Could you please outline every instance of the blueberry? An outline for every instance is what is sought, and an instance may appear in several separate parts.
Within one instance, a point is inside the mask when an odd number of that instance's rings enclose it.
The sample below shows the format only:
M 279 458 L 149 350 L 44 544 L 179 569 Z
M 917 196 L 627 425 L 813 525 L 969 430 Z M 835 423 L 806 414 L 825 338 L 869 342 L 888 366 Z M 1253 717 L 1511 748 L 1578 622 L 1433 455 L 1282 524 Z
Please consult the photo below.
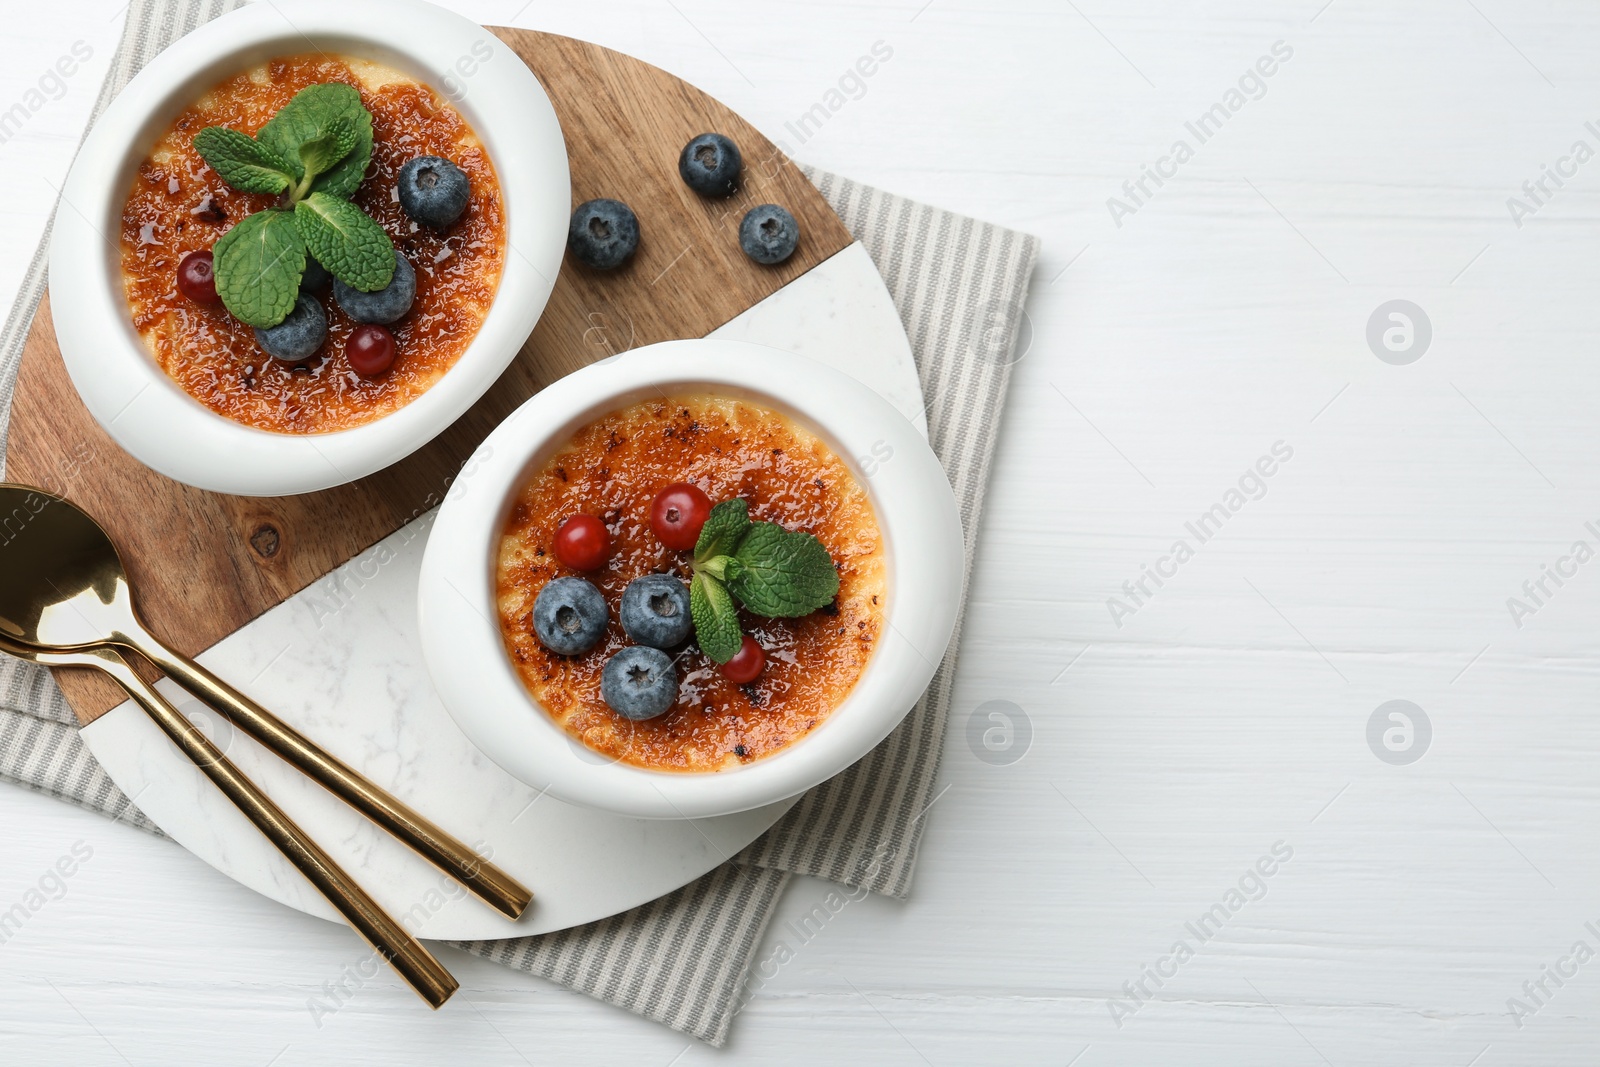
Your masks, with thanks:
M 635 579 L 628 584 L 622 596 L 619 613 L 624 630 L 631 639 L 641 644 L 663 649 L 674 647 L 687 639 L 692 628 L 688 588 L 679 578 L 668 574 L 652 574 Z
M 560 655 L 576 655 L 586 652 L 602 639 L 607 628 L 608 612 L 603 595 L 592 583 L 578 577 L 561 577 L 548 582 L 537 596 L 533 611 L 533 627 L 538 640 L 550 651 Z
M 569 227 L 568 248 L 578 260 L 591 268 L 605 270 L 619 266 L 633 254 L 639 244 L 640 232 L 637 217 L 627 205 L 617 200 L 602 198 L 581 203 L 573 212 Z
M 704 133 L 694 138 L 686 144 L 680 156 L 679 170 L 682 180 L 694 191 L 705 196 L 727 197 L 733 193 L 742 169 L 742 155 L 733 141 L 723 135 L 715 133 Z
M 467 175 L 451 161 L 435 156 L 418 156 L 402 166 L 397 179 L 399 201 L 406 214 L 417 223 L 440 229 L 447 227 L 461 215 L 468 203 L 470 190 Z
M 334 281 L 334 295 L 341 308 L 353 319 L 359 322 L 389 324 L 404 316 L 414 301 L 416 290 L 416 275 L 414 269 L 405 257 L 396 253 L 395 273 L 387 286 L 374 292 L 364 292 L 348 285 L 336 277 Z
M 321 291 L 326 288 L 331 278 L 330 272 L 312 257 L 308 255 L 306 259 L 306 266 L 301 278 L 299 287 L 300 293 L 309 293 Z
M 661 715 L 673 706 L 677 696 L 678 683 L 672 659 L 665 652 L 651 647 L 635 645 L 622 648 L 608 660 L 603 669 L 601 679 L 601 696 L 612 710 L 631 720 L 646 720 Z
M 780 205 L 766 204 L 751 209 L 744 217 L 740 226 L 740 240 L 743 251 L 756 262 L 767 265 L 776 264 L 786 260 L 795 251 L 799 236 L 798 224 L 792 215 Z
M 302 363 L 312 358 L 325 341 L 328 333 L 326 316 L 320 302 L 308 295 L 301 294 L 287 317 L 276 325 L 266 329 L 256 328 L 254 332 L 258 345 L 272 357 L 286 363 Z

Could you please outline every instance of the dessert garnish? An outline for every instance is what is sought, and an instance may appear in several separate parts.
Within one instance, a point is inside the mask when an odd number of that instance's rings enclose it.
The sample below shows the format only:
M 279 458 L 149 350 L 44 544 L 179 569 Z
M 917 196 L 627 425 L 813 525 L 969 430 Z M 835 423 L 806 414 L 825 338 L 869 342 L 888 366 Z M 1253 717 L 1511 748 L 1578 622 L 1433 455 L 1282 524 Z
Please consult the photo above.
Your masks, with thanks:
M 680 154 L 679 165 L 680 178 L 695 192 L 708 197 L 726 197 L 734 194 L 742 169 L 742 156 L 736 144 L 724 135 L 712 132 L 698 135 L 687 143 Z
M 224 181 L 243 192 L 280 195 L 279 205 L 245 216 L 217 241 L 212 249 L 216 290 L 228 312 L 257 329 L 275 328 L 294 312 L 309 254 L 347 287 L 366 294 L 387 288 L 397 271 L 394 245 L 378 223 L 350 201 L 361 182 L 373 148 L 372 118 L 354 87 L 341 83 L 324 83 L 304 87 L 253 136 L 221 125 L 203 128 L 194 138 L 194 147 Z
M 628 205 L 615 199 L 597 198 L 580 204 L 573 212 L 569 223 L 568 248 L 580 262 L 595 270 L 610 270 L 620 266 L 632 256 L 640 242 L 640 227 L 636 215 Z
M 735 600 L 756 615 L 777 619 L 804 616 L 829 604 L 839 592 L 839 575 L 827 550 L 814 535 L 769 522 L 751 522 L 745 501 L 736 498 L 716 505 L 705 522 L 694 549 L 690 595 L 696 637 L 702 651 L 717 664 L 726 664 L 740 654 L 743 644 Z
M 796 249 L 799 237 L 798 223 L 789 211 L 777 204 L 764 204 L 751 209 L 742 219 L 739 232 L 742 249 L 750 259 L 764 265 L 774 265 L 788 259 Z

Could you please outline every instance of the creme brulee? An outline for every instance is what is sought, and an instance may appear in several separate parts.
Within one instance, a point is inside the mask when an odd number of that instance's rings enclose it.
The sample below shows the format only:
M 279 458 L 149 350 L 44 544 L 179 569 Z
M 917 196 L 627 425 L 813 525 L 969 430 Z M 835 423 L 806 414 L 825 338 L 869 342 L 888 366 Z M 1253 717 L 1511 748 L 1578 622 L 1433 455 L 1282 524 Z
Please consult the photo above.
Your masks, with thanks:
M 461 116 L 425 85 L 387 66 L 353 58 L 311 54 L 272 60 L 225 80 L 177 117 L 140 166 L 121 219 L 121 247 L 125 289 L 134 325 L 162 370 L 198 401 L 218 414 L 264 430 L 298 434 L 331 432 L 358 426 L 390 413 L 418 397 L 450 369 L 469 345 L 493 302 L 505 259 L 503 203 L 493 168 L 481 142 Z M 383 377 L 365 378 L 350 366 L 343 351 L 355 324 L 326 290 L 318 295 L 328 319 L 328 337 L 316 358 L 294 366 L 274 360 L 258 347 L 251 328 L 231 316 L 220 304 L 204 305 L 183 298 L 175 283 L 176 267 L 187 252 L 210 249 L 219 237 L 247 215 L 275 205 L 277 197 L 234 190 L 207 166 L 191 141 L 206 126 L 226 126 L 253 134 L 305 86 L 340 81 L 356 88 L 374 121 L 372 160 L 353 201 L 379 224 L 417 273 L 417 292 L 409 313 L 390 326 L 399 355 Z M 470 178 L 470 199 L 462 216 L 442 232 L 420 227 L 407 217 L 395 196 L 396 174 L 409 158 L 432 154 L 453 161 Z
M 642 402 L 605 416 L 584 427 L 530 479 L 517 498 L 504 528 L 496 568 L 499 623 L 508 652 L 529 692 L 569 734 L 606 756 L 653 770 L 712 772 L 770 755 L 815 729 L 851 692 L 872 654 L 885 616 L 887 568 L 883 542 L 867 493 L 848 468 L 818 437 L 781 414 L 742 400 L 696 394 Z M 823 609 L 798 618 L 770 619 L 740 609 L 741 628 L 765 651 L 766 668 L 754 682 L 741 686 L 727 679 L 693 641 L 674 653 L 679 681 L 676 703 L 656 718 L 635 722 L 612 711 L 600 694 L 605 660 L 629 643 L 618 619 L 618 601 L 630 580 L 656 572 L 690 579 L 688 556 L 664 547 L 650 530 L 651 501 L 665 485 L 690 481 L 715 501 L 739 498 L 747 502 L 751 518 L 814 534 L 829 552 L 840 575 L 837 599 Z M 572 658 L 555 655 L 540 644 L 530 620 L 535 599 L 548 581 L 574 573 L 558 563 L 550 547 L 561 521 L 575 512 L 599 517 L 609 531 L 614 550 L 603 569 L 582 575 L 603 592 L 611 614 L 606 634 L 590 651 Z

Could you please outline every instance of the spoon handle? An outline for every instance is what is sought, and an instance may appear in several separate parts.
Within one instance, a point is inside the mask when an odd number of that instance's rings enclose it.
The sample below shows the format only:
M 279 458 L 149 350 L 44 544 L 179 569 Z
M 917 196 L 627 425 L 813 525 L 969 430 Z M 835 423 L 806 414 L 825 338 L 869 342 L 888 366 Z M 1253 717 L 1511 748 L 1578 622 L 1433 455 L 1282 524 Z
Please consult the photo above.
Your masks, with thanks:
M 346 802 L 511 920 L 519 918 L 530 904 L 532 894 L 513 877 L 473 851 L 469 847 L 197 663 L 165 646 L 146 630 L 133 636 L 133 647 L 177 683 L 213 707 L 265 747 Z
M 335 907 L 351 925 L 431 1007 L 438 1009 L 458 989 L 459 983 L 428 950 L 392 918 L 322 848 L 212 744 L 210 740 L 129 666 L 118 651 L 107 649 L 97 655 L 97 666 L 110 675 L 151 717 L 178 747 Z

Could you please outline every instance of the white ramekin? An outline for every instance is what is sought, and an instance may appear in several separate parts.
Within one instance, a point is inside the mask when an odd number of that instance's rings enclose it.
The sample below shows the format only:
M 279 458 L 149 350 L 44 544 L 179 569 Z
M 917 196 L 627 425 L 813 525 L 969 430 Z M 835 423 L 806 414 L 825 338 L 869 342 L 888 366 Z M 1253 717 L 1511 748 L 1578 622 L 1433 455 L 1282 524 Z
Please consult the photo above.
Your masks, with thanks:
M 507 772 L 568 802 L 644 818 L 698 818 L 743 811 L 797 794 L 844 770 L 871 750 L 900 722 L 926 689 L 951 639 L 961 597 L 963 546 L 958 510 L 942 466 L 916 429 L 878 394 L 839 372 L 804 358 L 746 342 L 708 339 L 658 343 L 594 364 L 562 379 L 530 399 L 493 432 L 449 492 L 429 536 L 419 583 L 420 628 L 426 664 L 445 705 L 469 738 Z M 888 553 L 888 597 L 881 639 L 859 681 L 840 706 L 807 736 L 763 760 L 715 773 L 663 773 L 608 760 L 569 737 L 527 692 L 509 659 L 497 622 L 494 573 L 501 532 L 515 496 L 550 455 L 593 419 L 650 396 L 698 391 L 743 398 L 785 413 L 814 431 L 851 467 L 871 499 Z M 873 457 L 870 477 L 857 457 Z
M 150 62 L 113 101 L 87 137 L 64 186 L 50 249 L 50 299 L 57 337 L 70 377 L 91 414 L 117 443 L 142 462 L 169 477 L 204 489 L 248 496 L 279 496 L 309 492 L 358 479 L 405 457 L 451 424 L 483 394 L 515 357 L 545 307 L 561 263 L 571 200 L 565 142 L 549 97 L 524 62 L 492 33 L 463 17 L 419 0 L 275 0 L 243 7 L 185 35 Z M 137 334 L 124 295 L 119 251 L 120 218 L 138 166 L 176 115 L 225 78 L 270 58 L 319 50 L 383 62 L 426 83 L 458 109 L 483 141 L 497 174 L 505 215 L 507 252 L 497 296 L 474 339 L 455 365 L 425 393 L 386 417 L 349 430 L 295 436 L 262 431 L 217 415 L 188 395 L 160 369 Z

